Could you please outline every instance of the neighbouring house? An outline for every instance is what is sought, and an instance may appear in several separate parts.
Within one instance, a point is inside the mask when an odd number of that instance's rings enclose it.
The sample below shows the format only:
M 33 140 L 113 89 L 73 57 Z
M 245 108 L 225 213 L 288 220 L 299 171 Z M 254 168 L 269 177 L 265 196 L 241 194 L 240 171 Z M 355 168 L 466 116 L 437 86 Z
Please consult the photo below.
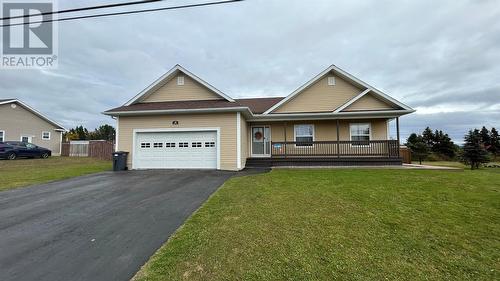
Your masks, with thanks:
M 103 112 L 117 119 L 117 150 L 129 152 L 128 165 L 133 169 L 182 168 L 196 168 L 238 170 L 252 166 L 324 165 L 402 165 L 399 153 L 399 117 L 414 112 L 414 110 L 341 69 L 333 65 L 326 69 L 286 97 L 249 98 L 233 99 L 179 65 L 177 65 L 122 106 Z M 392 141 L 389 136 L 389 121 L 396 119 L 397 139 Z
M 61 151 L 62 135 L 66 130 L 63 126 L 52 120 L 45 115 L 31 107 L 25 103 L 17 99 L 0 99 L 0 142 L 5 141 L 19 141 L 28 142 L 51 150 L 53 155 L 60 155 Z

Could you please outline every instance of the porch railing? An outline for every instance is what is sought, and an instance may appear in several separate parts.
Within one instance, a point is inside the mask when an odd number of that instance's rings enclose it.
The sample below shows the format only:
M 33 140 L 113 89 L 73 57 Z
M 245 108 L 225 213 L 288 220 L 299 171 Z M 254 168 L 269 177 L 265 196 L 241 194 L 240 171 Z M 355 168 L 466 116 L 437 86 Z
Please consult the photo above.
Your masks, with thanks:
M 301 156 L 305 157 L 309 156 L 314 157 L 380 157 L 395 158 L 399 157 L 399 145 L 397 140 L 372 140 L 368 141 L 324 141 L 302 142 L 271 142 L 271 157 L 296 157 Z

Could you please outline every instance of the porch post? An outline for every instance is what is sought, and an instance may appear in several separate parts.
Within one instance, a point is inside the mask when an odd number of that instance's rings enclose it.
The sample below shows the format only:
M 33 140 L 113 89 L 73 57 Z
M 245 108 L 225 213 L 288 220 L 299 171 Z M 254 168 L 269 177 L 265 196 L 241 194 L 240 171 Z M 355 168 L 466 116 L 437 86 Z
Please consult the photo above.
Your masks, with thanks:
M 397 156 L 399 157 L 400 140 L 400 130 L 399 121 L 399 117 L 396 117 L 396 122 L 397 138 Z
M 285 122 L 283 123 L 284 135 L 284 141 L 283 145 L 284 155 L 286 158 L 287 154 L 286 148 L 287 146 L 287 133 L 286 131 L 287 127 L 287 123 Z
M 340 120 L 336 119 L 336 131 L 337 145 L 336 143 L 337 149 L 337 157 L 340 158 L 340 152 L 339 147 L 340 149 L 339 140 L 339 121 Z

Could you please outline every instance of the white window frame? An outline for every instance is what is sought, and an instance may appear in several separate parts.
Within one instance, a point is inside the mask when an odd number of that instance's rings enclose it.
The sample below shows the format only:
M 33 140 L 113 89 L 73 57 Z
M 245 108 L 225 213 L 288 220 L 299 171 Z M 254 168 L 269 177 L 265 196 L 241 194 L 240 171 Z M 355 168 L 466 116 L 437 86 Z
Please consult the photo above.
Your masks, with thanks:
M 49 131 L 42 131 L 41 138 L 43 140 L 50 140 L 51 138 L 51 132 Z M 45 138 L 44 135 L 46 133 L 48 133 L 48 138 Z
M 267 158 L 271 157 L 272 151 L 272 130 L 271 125 L 252 125 L 251 127 L 250 125 L 250 130 L 248 135 L 249 139 L 250 147 L 250 151 L 251 157 L 262 158 Z M 269 136 L 267 136 L 269 140 L 270 144 L 270 150 L 268 154 L 254 154 L 253 151 L 253 128 L 255 128 L 256 127 L 260 127 L 264 128 L 264 137 L 266 137 L 265 134 L 266 127 L 269 131 Z
M 360 145 L 352 144 L 353 140 L 352 139 L 352 132 L 351 127 L 354 125 L 368 125 L 369 131 L 368 138 L 369 136 L 369 143 L 372 139 L 372 127 L 370 122 L 365 123 L 367 122 L 362 123 L 358 122 L 356 123 L 349 123 L 349 141 L 351 141 L 351 146 L 360 147 L 367 147 L 371 146 L 371 143 L 367 145 Z
M 28 139 L 28 143 L 32 143 L 32 140 L 33 136 L 25 135 L 21 135 L 20 138 L 21 143 L 23 141 L 23 137 L 29 138 Z
M 296 128 L 299 126 L 312 126 L 312 142 L 316 141 L 315 140 L 315 128 L 314 124 L 294 124 L 294 141 L 296 144 L 297 140 L 297 137 L 310 137 L 309 135 L 300 135 L 298 136 L 296 133 Z M 299 145 L 295 144 L 295 146 L 295 147 L 300 148 L 307 148 L 314 147 L 314 144 L 310 145 L 303 146 L 305 145 Z
M 185 85 L 185 79 L 183 75 L 179 75 L 178 77 L 177 75 L 177 85 L 181 86 Z
M 0 131 L 2 134 L 2 140 L 0 140 L 0 142 L 4 142 L 6 139 L 6 134 L 4 130 L 0 130 Z

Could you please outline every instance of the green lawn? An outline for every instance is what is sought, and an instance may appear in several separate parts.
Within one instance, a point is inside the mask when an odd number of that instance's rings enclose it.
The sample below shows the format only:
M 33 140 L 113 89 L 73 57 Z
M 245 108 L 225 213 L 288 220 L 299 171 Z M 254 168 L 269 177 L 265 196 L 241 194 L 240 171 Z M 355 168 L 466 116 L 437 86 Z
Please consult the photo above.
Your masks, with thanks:
M 91 158 L 65 157 L 52 157 L 47 159 L 29 159 L 7 160 L 0 160 L 0 191 L 6 190 L 29 185 L 47 182 L 67 178 L 104 171 L 111 169 L 111 161 L 104 161 Z
M 392 170 L 362 170 L 344 169 L 322 170 L 291 170 L 281 169 L 265 174 L 231 179 L 204 204 L 149 261 L 133 279 L 138 280 L 500 280 L 500 169 L 486 169 L 474 171 Z
M 423 160 L 422 165 L 436 166 L 449 167 L 458 168 L 462 168 L 466 169 L 467 168 L 471 168 L 458 161 L 424 161 Z M 419 162 L 417 161 L 413 161 L 413 164 L 419 164 Z

